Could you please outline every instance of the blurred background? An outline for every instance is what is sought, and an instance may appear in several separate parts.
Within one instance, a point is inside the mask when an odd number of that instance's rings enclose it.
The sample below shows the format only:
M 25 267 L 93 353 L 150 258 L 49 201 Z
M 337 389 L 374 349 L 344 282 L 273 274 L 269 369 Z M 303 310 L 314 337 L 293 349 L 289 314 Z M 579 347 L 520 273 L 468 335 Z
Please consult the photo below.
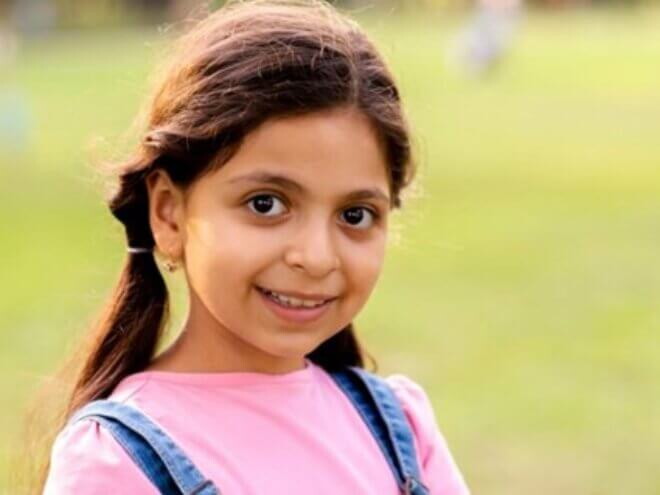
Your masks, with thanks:
M 652 0 L 538 0 L 524 4 L 516 0 L 426 0 L 362 2 L 337 2 L 361 22 L 377 42 L 397 75 L 414 129 L 419 161 L 418 187 L 397 215 L 384 275 L 355 325 L 383 374 L 404 372 L 423 385 L 431 396 L 439 424 L 474 494 L 660 494 L 660 344 L 660 72 L 660 3 Z M 104 183 L 96 164 L 122 158 L 136 138 L 130 126 L 149 87 L 149 76 L 186 20 L 221 4 L 187 0 L 5 0 L 0 3 L 0 254 L 3 264 L 0 293 L 0 493 L 20 493 L 10 486 L 11 462 L 23 441 L 22 422 L 27 404 L 48 380 L 92 321 L 115 282 L 125 253 L 123 232 L 103 203 Z M 167 281 L 176 295 L 170 336 L 186 312 L 182 281 L 175 276 Z

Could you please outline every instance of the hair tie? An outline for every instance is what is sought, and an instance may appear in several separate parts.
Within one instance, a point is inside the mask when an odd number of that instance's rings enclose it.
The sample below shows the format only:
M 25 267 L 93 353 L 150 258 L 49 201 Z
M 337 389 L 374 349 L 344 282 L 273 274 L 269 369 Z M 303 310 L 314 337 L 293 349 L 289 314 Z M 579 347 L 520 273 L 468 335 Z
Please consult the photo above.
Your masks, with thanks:
M 127 251 L 130 253 L 148 253 L 152 252 L 152 248 L 136 247 L 127 246 Z

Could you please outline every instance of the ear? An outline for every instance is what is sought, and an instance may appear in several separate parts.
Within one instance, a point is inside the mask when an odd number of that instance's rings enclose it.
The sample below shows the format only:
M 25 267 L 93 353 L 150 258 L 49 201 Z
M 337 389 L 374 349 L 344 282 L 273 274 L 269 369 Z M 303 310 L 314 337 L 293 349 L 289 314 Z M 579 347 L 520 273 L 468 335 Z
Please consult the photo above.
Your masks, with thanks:
M 171 180 L 168 174 L 163 169 L 157 169 L 150 173 L 146 179 L 149 202 L 149 220 L 157 250 L 160 254 L 169 259 L 178 260 L 182 258 L 185 242 L 184 209 L 185 205 L 183 192 Z

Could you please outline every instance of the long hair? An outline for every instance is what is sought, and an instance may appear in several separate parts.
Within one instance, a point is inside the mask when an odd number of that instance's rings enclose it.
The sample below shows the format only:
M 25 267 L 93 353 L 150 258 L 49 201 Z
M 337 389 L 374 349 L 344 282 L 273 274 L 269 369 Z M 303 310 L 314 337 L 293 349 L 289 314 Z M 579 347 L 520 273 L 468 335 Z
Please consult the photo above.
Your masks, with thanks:
M 355 22 L 321 0 L 253 0 L 229 2 L 197 23 L 179 39 L 172 58 L 147 103 L 139 142 L 129 158 L 116 166 L 117 183 L 108 200 L 109 209 L 125 230 L 127 245 L 151 248 L 155 245 L 148 218 L 148 199 L 145 177 L 156 169 L 163 169 L 177 186 L 185 188 L 205 174 L 223 165 L 236 152 L 245 136 L 266 120 L 275 116 L 296 115 L 343 106 L 356 107 L 367 116 L 385 145 L 392 209 L 401 207 L 401 190 L 413 180 L 415 169 L 411 156 L 408 126 L 393 76 L 372 42 Z M 90 401 L 108 396 L 123 378 L 145 368 L 151 360 L 168 317 L 168 291 L 153 254 L 127 254 L 117 284 L 78 353 L 80 363 L 60 425 L 76 410 Z M 349 324 L 309 354 L 308 358 L 328 371 L 349 365 L 364 367 L 364 352 L 355 335 L 353 325 Z M 47 463 L 40 475 L 42 487 L 49 467 Z

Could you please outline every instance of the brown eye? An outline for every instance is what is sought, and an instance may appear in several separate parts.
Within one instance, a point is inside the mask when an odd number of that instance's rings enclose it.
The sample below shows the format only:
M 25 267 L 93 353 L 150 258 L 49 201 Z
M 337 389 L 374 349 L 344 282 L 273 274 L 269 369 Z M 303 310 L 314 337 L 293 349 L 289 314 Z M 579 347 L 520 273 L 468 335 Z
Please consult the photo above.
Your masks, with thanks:
M 374 223 L 378 216 L 375 212 L 368 208 L 364 207 L 353 207 L 344 211 L 343 216 L 348 224 L 359 229 L 365 229 L 370 227 Z
M 282 213 L 277 211 L 277 203 L 284 204 L 281 200 L 274 195 L 270 194 L 260 194 L 253 197 L 246 201 L 248 205 L 252 204 L 253 208 L 250 209 L 261 216 L 275 216 Z M 272 210 L 276 210 L 274 214 L 272 214 Z

